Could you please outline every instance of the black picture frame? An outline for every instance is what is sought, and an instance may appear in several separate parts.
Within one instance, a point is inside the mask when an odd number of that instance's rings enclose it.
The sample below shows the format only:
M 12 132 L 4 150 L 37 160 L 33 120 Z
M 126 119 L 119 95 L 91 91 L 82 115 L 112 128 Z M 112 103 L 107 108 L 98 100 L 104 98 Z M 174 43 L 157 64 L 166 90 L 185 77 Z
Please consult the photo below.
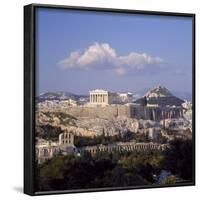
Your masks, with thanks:
M 154 186 L 141 186 L 109 188 L 91 189 L 81 189 L 71 190 L 57 191 L 39 192 L 35 191 L 35 177 L 34 173 L 35 163 L 35 141 L 34 137 L 35 117 L 35 73 L 36 75 L 35 68 L 35 33 L 36 29 L 35 18 L 35 11 L 37 8 L 60 9 L 69 10 L 90 11 L 116 13 L 128 13 L 148 15 L 167 16 L 190 17 L 192 18 L 192 101 L 193 109 L 192 118 L 193 116 L 192 122 L 193 138 L 192 136 L 193 146 L 193 159 L 192 157 L 193 172 L 192 183 L 182 183 L 174 185 L 176 186 L 191 186 L 195 185 L 195 14 L 187 13 L 162 12 L 158 11 L 129 10 L 127 9 L 100 8 L 88 7 L 68 6 L 60 5 L 31 4 L 24 6 L 24 193 L 30 195 L 37 195 L 58 194 L 88 192 L 106 191 L 134 189 L 156 188 L 165 187 L 171 187 L 170 185 Z

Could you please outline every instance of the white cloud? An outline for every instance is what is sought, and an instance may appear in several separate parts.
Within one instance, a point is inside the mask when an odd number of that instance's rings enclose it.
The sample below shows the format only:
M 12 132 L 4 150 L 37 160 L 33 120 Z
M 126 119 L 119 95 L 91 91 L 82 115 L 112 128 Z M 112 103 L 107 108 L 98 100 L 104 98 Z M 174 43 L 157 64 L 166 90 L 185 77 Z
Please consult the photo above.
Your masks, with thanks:
M 116 51 L 108 44 L 106 43 L 98 44 L 100 43 L 94 43 L 83 51 L 81 52 L 77 51 L 71 52 L 69 56 L 62 60 L 58 63 L 62 68 L 66 69 L 75 68 L 89 70 L 87 69 L 96 70 L 113 70 L 116 74 L 120 75 L 124 75 L 125 74 L 129 71 L 133 69 L 143 69 L 146 67 L 150 65 L 159 66 L 163 61 L 161 58 L 157 57 L 153 57 L 149 55 L 146 53 L 142 53 L 142 54 L 135 52 L 131 52 L 127 55 L 117 55 Z

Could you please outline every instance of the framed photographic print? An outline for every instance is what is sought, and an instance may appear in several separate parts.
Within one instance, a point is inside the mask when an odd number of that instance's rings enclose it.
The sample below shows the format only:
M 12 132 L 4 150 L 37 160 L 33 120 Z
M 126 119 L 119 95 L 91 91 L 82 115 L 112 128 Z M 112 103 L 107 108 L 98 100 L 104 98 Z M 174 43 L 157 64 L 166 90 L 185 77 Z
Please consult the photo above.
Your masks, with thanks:
M 31 4 L 24 7 L 24 193 L 32 195 L 116 190 L 181 186 L 195 185 L 195 15 L 187 13 L 177 13 L 112 9 Z

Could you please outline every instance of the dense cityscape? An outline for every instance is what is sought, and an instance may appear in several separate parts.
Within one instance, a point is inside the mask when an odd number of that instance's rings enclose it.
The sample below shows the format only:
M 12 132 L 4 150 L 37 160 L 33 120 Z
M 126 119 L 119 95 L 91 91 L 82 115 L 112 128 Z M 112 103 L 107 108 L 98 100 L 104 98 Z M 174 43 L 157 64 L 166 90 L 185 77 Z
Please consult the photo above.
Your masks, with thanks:
M 127 186 L 164 185 L 190 182 L 192 179 L 192 102 L 174 96 L 168 89 L 163 86 L 157 86 L 140 96 L 131 92 L 112 92 L 102 89 L 97 89 L 91 90 L 85 95 L 80 95 L 64 92 L 50 92 L 44 93 L 36 97 L 36 161 L 37 185 L 39 191 L 48 190 L 75 189 L 86 188 L 121 187 Z

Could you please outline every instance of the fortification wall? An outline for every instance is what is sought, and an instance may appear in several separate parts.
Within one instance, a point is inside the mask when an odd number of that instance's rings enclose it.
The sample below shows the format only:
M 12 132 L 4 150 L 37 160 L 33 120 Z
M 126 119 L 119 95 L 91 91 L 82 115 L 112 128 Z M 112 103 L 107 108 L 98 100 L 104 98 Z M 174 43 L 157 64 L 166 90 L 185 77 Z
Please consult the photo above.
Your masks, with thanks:
M 100 107 L 84 107 L 86 106 L 71 107 L 67 108 L 66 112 L 71 115 L 75 117 L 80 117 L 99 118 L 103 118 L 107 119 L 114 118 L 119 116 L 123 117 L 127 117 L 139 119 L 147 119 L 158 121 L 168 118 L 178 118 L 183 116 L 183 112 L 181 108 L 171 108 L 151 107 L 145 107 L 134 105 L 108 105 L 110 106 Z
M 113 118 L 119 116 L 123 116 L 130 117 L 130 110 L 128 106 L 120 105 L 109 105 L 111 106 L 99 107 L 84 107 L 86 106 L 71 107 L 67 108 L 66 112 L 71 115 L 77 117 L 82 117 L 99 118 Z
M 172 107 L 150 107 L 134 106 L 130 106 L 130 116 L 131 118 L 142 119 L 148 119 L 156 121 L 159 121 L 163 119 L 172 118 L 178 118 L 183 117 L 183 112 L 182 108 L 178 107 L 170 108 Z

